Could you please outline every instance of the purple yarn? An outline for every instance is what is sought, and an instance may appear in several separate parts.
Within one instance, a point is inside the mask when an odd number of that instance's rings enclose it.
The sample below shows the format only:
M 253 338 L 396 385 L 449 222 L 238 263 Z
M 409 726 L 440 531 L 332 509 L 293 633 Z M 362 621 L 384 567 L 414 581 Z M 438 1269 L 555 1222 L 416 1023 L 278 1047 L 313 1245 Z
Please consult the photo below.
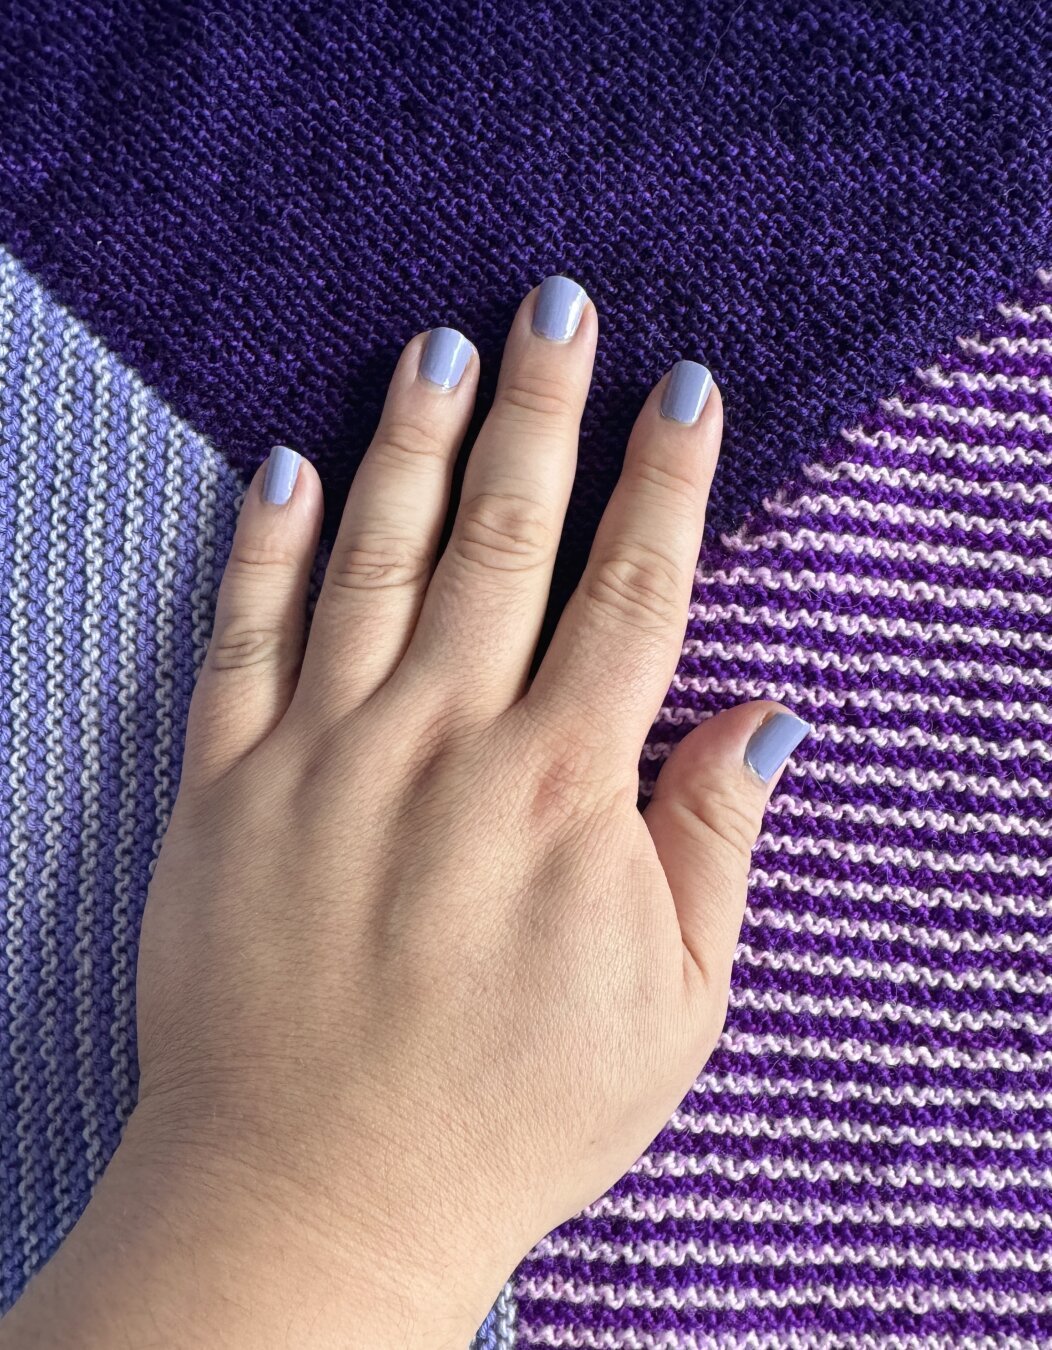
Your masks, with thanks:
M 116 1145 L 135 1094 L 134 975 L 138 930 L 155 848 L 177 787 L 189 698 L 242 488 L 235 474 L 38 287 L 7 255 L 0 252 L 0 791 L 0 1179 L 0 1312 L 73 1224 Z
M 642 761 L 648 786 L 673 743 L 708 713 L 755 696 L 777 697 L 815 724 L 775 792 L 757 850 L 725 1037 L 680 1109 L 637 1166 L 605 1198 L 547 1238 L 515 1274 L 519 1345 L 864 1349 L 893 1346 L 1046 1346 L 1052 1339 L 1052 951 L 1049 705 L 1052 599 L 1048 478 L 1052 457 L 1052 275 L 973 339 L 967 339 L 882 406 L 704 556 L 683 657 Z
M 792 1350 L 1042 1346 L 1051 1338 L 1052 954 L 1049 704 L 1052 603 L 1048 477 L 1052 462 L 1052 275 L 921 372 L 705 553 L 681 664 L 642 758 L 644 793 L 675 740 L 709 712 L 761 694 L 780 698 L 815 724 L 776 791 L 759 841 L 725 1037 L 691 1093 L 638 1165 L 587 1211 L 549 1237 L 516 1270 L 476 1341 L 478 1348 L 541 1345 Z M 154 849 L 177 785 L 187 705 L 242 487 L 227 465 L 49 300 L 19 266 L 0 252 L 0 760 L 0 867 L 5 880 L 0 985 L 0 1307 L 9 1303 L 74 1222 L 115 1144 L 135 1091 L 132 989 L 127 978 Z
M 327 479 L 330 535 L 400 345 L 418 329 L 449 322 L 473 338 L 484 356 L 488 392 L 510 315 L 523 293 L 551 270 L 572 272 L 596 297 L 603 323 L 595 389 L 554 597 L 558 605 L 575 577 L 618 467 L 628 427 L 646 391 L 678 356 L 703 360 L 730 396 L 726 449 L 709 520 L 725 528 L 849 420 L 1049 256 L 1052 106 L 1046 62 L 1052 31 L 1047 5 L 958 0 L 927 10 L 910 0 L 785 0 L 729 6 L 662 0 L 412 4 L 229 3 L 14 0 L 0 18 L 0 238 L 112 347 L 245 471 L 277 440 L 311 454 Z

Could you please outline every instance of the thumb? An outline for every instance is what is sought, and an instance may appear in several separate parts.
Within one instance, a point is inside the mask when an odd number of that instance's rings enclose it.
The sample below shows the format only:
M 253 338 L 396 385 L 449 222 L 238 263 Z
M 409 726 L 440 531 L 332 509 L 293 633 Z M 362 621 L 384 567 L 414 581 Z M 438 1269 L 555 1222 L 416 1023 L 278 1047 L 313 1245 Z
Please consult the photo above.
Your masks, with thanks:
M 744 912 L 751 853 L 761 830 L 764 810 L 789 756 L 811 729 L 810 725 L 777 703 L 756 701 L 723 711 L 702 723 L 678 744 L 662 768 L 644 816 L 675 901 L 685 945 L 711 989 L 726 990 Z

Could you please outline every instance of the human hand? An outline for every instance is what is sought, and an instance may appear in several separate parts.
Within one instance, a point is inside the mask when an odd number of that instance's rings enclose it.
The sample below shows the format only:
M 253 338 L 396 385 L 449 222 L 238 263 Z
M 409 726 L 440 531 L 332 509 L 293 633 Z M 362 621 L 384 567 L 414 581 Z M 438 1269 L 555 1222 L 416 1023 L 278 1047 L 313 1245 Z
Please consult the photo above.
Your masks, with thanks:
M 493 407 L 471 453 L 450 541 L 435 565 L 455 456 L 471 413 L 479 365 L 474 349 L 445 330 L 412 339 L 396 368 L 379 428 L 352 486 L 305 647 L 304 604 L 323 511 L 320 481 L 308 461 L 277 451 L 249 486 L 219 596 L 214 633 L 190 711 L 182 782 L 148 897 L 137 969 L 140 1100 L 111 1171 L 109 1211 L 148 1189 L 159 1225 L 140 1219 L 142 1261 L 167 1273 L 153 1317 L 173 1345 L 192 1345 L 199 1315 L 213 1345 L 465 1346 L 510 1271 L 539 1238 L 605 1191 L 639 1156 L 689 1089 L 722 1030 L 751 853 L 778 770 L 807 727 L 771 703 L 748 703 L 704 722 L 674 750 L 644 814 L 637 811 L 638 753 L 677 666 L 722 423 L 721 398 L 701 367 L 683 362 L 654 389 L 640 415 L 585 572 L 531 684 L 527 678 L 545 610 L 597 338 L 596 310 L 574 283 L 559 277 L 527 296 L 511 328 Z M 180 1301 L 180 1256 L 193 1248 L 193 1292 Z M 220 1335 L 206 1309 L 226 1306 Z

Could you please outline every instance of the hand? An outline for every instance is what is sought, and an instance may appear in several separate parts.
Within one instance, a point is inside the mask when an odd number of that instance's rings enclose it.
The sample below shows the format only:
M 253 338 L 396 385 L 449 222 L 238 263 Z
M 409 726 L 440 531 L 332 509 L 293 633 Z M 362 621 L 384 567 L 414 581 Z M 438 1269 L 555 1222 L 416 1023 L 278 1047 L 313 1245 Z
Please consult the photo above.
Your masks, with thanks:
M 220 593 L 211 647 L 192 700 L 181 788 L 149 893 L 137 972 L 141 1099 L 112 1168 L 72 1241 L 66 1289 L 114 1246 L 105 1233 L 137 1206 L 123 1260 L 139 1262 L 133 1289 L 79 1320 L 81 1345 L 109 1344 L 156 1285 L 151 1317 L 164 1345 L 465 1346 L 513 1267 L 539 1238 L 606 1190 L 642 1152 L 690 1087 L 721 1033 L 752 848 L 780 764 L 807 727 L 771 704 L 747 704 L 704 722 L 670 756 L 644 815 L 636 809 L 638 752 L 677 665 L 722 424 L 721 399 L 701 367 L 683 362 L 656 387 L 641 412 L 585 572 L 532 683 L 527 678 L 544 613 L 597 339 L 596 310 L 565 277 L 529 294 L 510 329 L 494 404 L 471 453 L 451 539 L 435 565 L 456 453 L 471 414 L 479 364 L 473 348 L 446 330 L 412 339 L 396 367 L 380 426 L 353 483 L 306 645 L 304 603 L 323 510 L 320 482 L 308 461 L 277 451 L 249 487 Z M 61 1297 L 36 1298 L 38 1324 L 52 1326 Z

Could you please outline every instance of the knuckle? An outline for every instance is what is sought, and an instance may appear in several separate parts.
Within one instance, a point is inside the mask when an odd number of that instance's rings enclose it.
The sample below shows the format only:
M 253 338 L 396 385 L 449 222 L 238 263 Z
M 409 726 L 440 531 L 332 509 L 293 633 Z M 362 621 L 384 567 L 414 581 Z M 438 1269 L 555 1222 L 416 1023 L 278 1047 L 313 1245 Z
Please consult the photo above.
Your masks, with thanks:
M 578 723 L 551 719 L 538 709 L 532 709 L 527 698 L 519 707 L 519 716 L 525 723 L 525 732 L 516 739 L 520 749 L 519 763 L 525 770 L 524 774 L 517 772 L 520 782 L 528 784 L 527 814 L 531 820 L 554 820 L 559 823 L 602 815 L 624 794 L 623 774 L 602 750 L 603 740 Z M 635 787 L 630 783 L 630 792 L 634 801 Z
M 235 619 L 225 623 L 214 632 L 208 647 L 207 663 L 212 670 L 222 671 L 280 665 L 286 648 L 283 633 L 245 620 Z
M 701 830 L 724 851 L 747 865 L 757 838 L 759 825 L 754 808 L 733 790 L 720 784 L 698 783 L 689 800 L 684 803 L 685 808 Z
M 430 572 L 430 558 L 425 549 L 411 541 L 394 537 L 363 535 L 334 551 L 326 571 L 326 582 L 337 591 L 360 591 L 412 585 L 425 579 Z
M 482 571 L 518 572 L 531 569 L 547 561 L 554 551 L 556 541 L 545 514 L 534 500 L 512 493 L 488 492 L 478 494 L 462 504 L 453 540 L 453 548 L 462 561 Z
M 521 370 L 509 378 L 499 392 L 500 407 L 527 421 L 538 421 L 550 419 L 569 419 L 575 412 L 575 398 L 564 376 Z
M 276 544 L 256 544 L 246 541 L 238 541 L 236 536 L 224 570 L 224 578 L 251 585 L 268 583 L 275 574 L 287 573 L 300 567 L 300 559 L 291 552 Z
M 601 560 L 592 572 L 587 585 L 587 599 L 614 616 L 617 620 L 634 628 L 650 632 L 667 628 L 672 621 L 682 618 L 679 598 L 680 582 L 673 565 L 654 549 L 639 544 L 623 548 L 618 555 Z
M 575 818 L 583 805 L 591 800 L 591 774 L 594 757 L 590 749 L 569 735 L 556 740 L 552 738 L 537 743 L 529 754 L 532 788 L 529 805 L 530 818 L 566 820 Z
M 682 472 L 672 460 L 662 462 L 651 455 L 641 455 L 635 463 L 633 472 L 636 479 L 645 489 L 659 496 L 681 511 L 692 504 L 698 493 L 699 483 L 685 467 Z
M 429 423 L 403 415 L 387 419 L 381 428 L 370 452 L 374 460 L 401 468 L 407 464 L 427 464 L 434 462 L 444 465 L 448 457 L 447 447 L 436 437 L 435 430 Z

